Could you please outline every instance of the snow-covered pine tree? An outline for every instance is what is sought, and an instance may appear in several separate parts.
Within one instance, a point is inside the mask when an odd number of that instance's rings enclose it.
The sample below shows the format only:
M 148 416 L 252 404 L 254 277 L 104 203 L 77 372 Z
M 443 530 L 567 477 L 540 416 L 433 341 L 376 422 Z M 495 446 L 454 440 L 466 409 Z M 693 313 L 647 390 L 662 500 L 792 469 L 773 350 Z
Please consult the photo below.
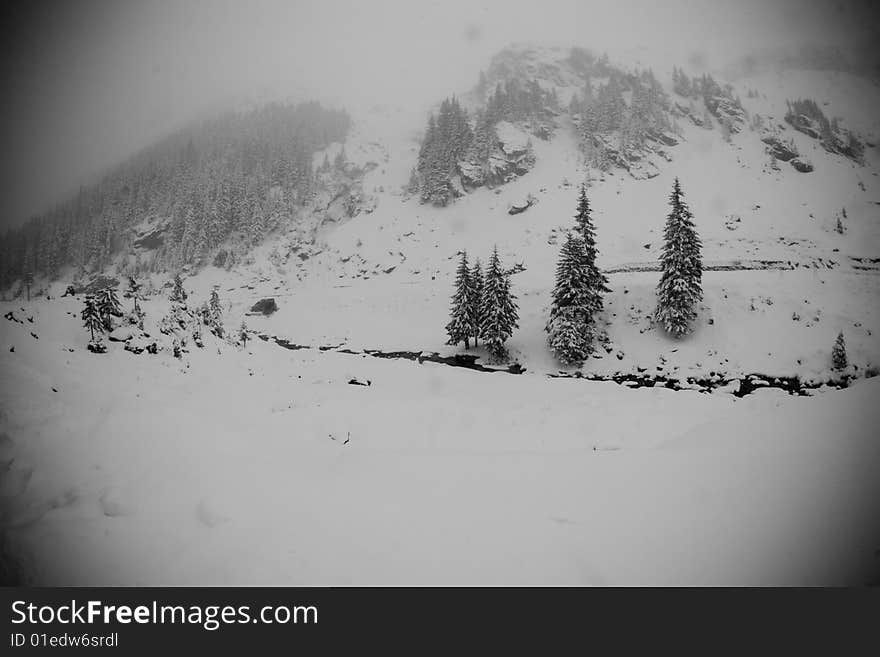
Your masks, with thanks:
M 242 342 L 244 348 L 246 348 L 246 345 L 249 338 L 248 333 L 248 328 L 245 321 L 243 319 L 241 325 L 239 329 L 239 338 Z
M 446 327 L 448 338 L 447 344 L 455 345 L 463 341 L 466 349 L 470 349 L 470 337 L 474 334 L 473 317 L 474 291 L 470 271 L 468 267 L 467 254 L 463 250 L 456 273 L 455 290 L 452 299 L 450 314 L 450 320 Z
M 579 234 L 583 244 L 587 279 L 586 284 L 586 289 L 588 297 L 588 323 L 593 321 L 597 313 L 601 312 L 604 306 L 603 295 L 609 292 L 608 279 L 596 266 L 597 250 L 594 227 L 588 198 L 586 192 L 586 185 L 582 183 L 575 217 L 576 229 Z
M 182 302 L 186 300 L 187 296 L 186 292 L 185 292 L 180 274 L 178 272 L 173 279 L 173 287 L 170 299 L 177 302 Z
M 113 330 L 113 317 L 119 317 L 122 315 L 121 306 L 116 294 L 115 288 L 111 287 L 106 287 L 99 291 L 97 298 L 97 310 L 101 321 L 107 331 Z
M 548 344 L 558 360 L 565 364 L 581 363 L 589 354 L 591 350 L 591 332 L 588 326 L 586 331 L 583 316 L 575 307 L 566 307 L 558 310 L 547 326 L 548 334 Z
M 218 337 L 222 337 L 224 332 L 222 320 L 222 310 L 218 292 L 216 287 L 212 289 L 209 305 L 209 324 L 212 330 Z
M 844 337 L 842 332 L 840 332 L 837 337 L 832 349 L 832 364 L 835 370 L 844 370 L 848 365 L 848 359 L 846 351 L 846 347 Z
M 140 314 L 140 304 L 139 306 L 141 284 L 137 282 L 134 276 L 129 276 L 128 285 L 126 292 L 127 296 L 133 299 L 133 309 L 135 314 Z
M 471 280 L 472 288 L 474 293 L 471 300 L 469 312 L 471 319 L 471 325 L 473 332 L 474 343 L 475 347 L 479 344 L 479 336 L 483 318 L 482 315 L 482 299 L 484 284 L 482 268 L 479 258 L 477 258 L 471 270 Z
M 516 298 L 511 292 L 509 277 L 505 275 L 495 246 L 485 273 L 481 306 L 481 312 L 483 319 L 480 329 L 480 336 L 489 352 L 500 358 L 506 354 L 505 343 L 512 333 L 518 326 L 518 310 L 515 302 Z
M 556 283 L 554 288 L 549 321 L 546 328 L 548 334 L 548 343 L 556 356 L 564 363 L 574 363 L 583 361 L 589 354 L 592 337 L 592 298 L 588 287 L 589 279 L 589 270 L 586 253 L 582 238 L 570 232 L 560 251 L 560 256 L 556 271 Z
M 696 231 L 691 211 L 684 202 L 679 181 L 676 177 L 669 202 L 672 209 L 667 218 L 664 234 L 664 244 L 661 257 L 662 276 L 657 288 L 658 302 L 654 317 L 655 321 L 675 337 L 683 336 L 691 330 L 690 324 L 696 317 L 696 305 L 702 298 L 701 276 L 702 278 L 701 243 Z
M 84 326 L 90 333 L 91 342 L 95 342 L 95 337 L 96 331 L 100 336 L 104 331 L 104 327 L 95 300 L 91 295 L 87 295 L 85 299 L 85 306 L 81 314 Z

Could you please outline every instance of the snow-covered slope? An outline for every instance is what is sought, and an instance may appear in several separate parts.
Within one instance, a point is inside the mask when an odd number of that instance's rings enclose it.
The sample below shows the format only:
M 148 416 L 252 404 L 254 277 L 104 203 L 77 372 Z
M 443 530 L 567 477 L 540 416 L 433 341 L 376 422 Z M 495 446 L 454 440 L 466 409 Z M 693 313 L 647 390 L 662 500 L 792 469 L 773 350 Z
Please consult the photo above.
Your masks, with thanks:
M 601 266 L 610 273 L 604 320 L 610 343 L 582 366 L 585 374 L 640 373 L 676 378 L 739 377 L 753 372 L 821 381 L 829 378 L 831 345 L 842 330 L 857 379 L 851 388 L 799 397 L 768 389 L 739 399 L 722 388 L 708 394 L 547 377 L 562 369 L 546 348 L 545 326 L 560 240 L 572 223 L 578 187 L 588 176 L 572 123 L 563 117 L 551 141 L 532 140 L 537 164 L 527 175 L 494 190 L 478 189 L 445 208 L 424 207 L 401 191 L 414 164 L 424 115 L 409 108 L 380 107 L 355 113 L 355 128 L 344 149 L 351 163 L 370 166 L 361 184 L 376 204 L 350 220 L 322 222 L 309 249 L 283 234 L 255 251 L 252 263 L 229 271 L 210 267 L 184 280 L 192 303 L 201 304 L 218 285 L 229 331 L 245 320 L 253 332 L 313 348 L 291 351 L 254 337 L 244 350 L 208 335 L 203 350 L 192 346 L 178 361 L 155 324 L 169 310 L 164 289 L 144 300 L 148 329 L 165 347 L 156 355 L 126 353 L 116 342 L 104 356 L 86 352 L 78 298 L 60 297 L 65 281 L 53 285 L 50 298 L 0 303 L 20 321 L 0 320 L 0 465 L 4 468 L 2 533 L 35 582 L 89 584 L 273 583 L 277 584 L 412 583 L 727 584 L 860 582 L 874 569 L 880 450 L 876 439 L 878 379 L 862 377 L 880 367 L 880 153 L 867 147 L 864 167 L 826 150 L 783 123 L 786 98 L 814 98 L 863 136 L 880 133 L 878 85 L 849 75 L 802 71 L 734 81 L 747 110 L 769 118 L 816 168 L 807 174 L 786 166 L 771 172 L 760 134 L 746 128 L 726 142 L 720 133 L 681 122 L 682 139 L 652 180 L 636 180 L 622 172 L 589 173 Z M 348 353 L 363 350 L 459 353 L 443 343 L 457 252 L 485 258 L 496 243 L 506 265 L 524 265 L 512 278 L 522 322 L 507 346 L 526 372 L 518 376 Z M 674 177 L 679 177 L 705 248 L 705 297 L 694 334 L 676 341 L 650 326 L 666 202 Z M 266 317 L 246 313 L 262 297 L 275 297 L 280 310 Z M 507 209 L 530 194 L 538 200 L 524 213 L 509 216 Z M 846 233 L 833 230 L 844 208 Z

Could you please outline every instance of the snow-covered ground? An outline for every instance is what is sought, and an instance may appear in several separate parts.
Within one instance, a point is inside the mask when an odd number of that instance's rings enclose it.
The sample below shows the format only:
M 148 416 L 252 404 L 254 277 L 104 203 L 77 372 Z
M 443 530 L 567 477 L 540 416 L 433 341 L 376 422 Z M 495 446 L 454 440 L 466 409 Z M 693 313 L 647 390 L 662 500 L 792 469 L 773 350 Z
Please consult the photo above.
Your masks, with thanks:
M 47 298 L 0 303 L 21 322 L 0 319 L 0 454 L 3 534 L 33 582 L 60 584 L 683 584 L 860 583 L 880 569 L 880 443 L 877 439 L 879 379 L 860 376 L 880 365 L 880 272 L 871 260 L 880 257 L 880 155 L 869 147 L 864 168 L 827 152 L 803 135 L 787 130 L 816 171 L 763 171 L 767 158 L 757 134 L 746 130 L 725 144 L 719 132 L 683 125 L 684 139 L 652 180 L 635 180 L 620 172 L 593 178 L 589 196 L 595 211 L 601 267 L 612 270 L 604 320 L 611 343 L 583 366 L 590 373 L 647 371 L 677 377 L 760 373 L 820 379 L 829 375 L 831 345 L 842 330 L 858 380 L 848 389 L 798 397 L 767 389 L 740 399 L 723 390 L 705 394 L 547 377 L 561 369 L 547 350 L 544 330 L 558 251 L 585 172 L 570 123 L 563 122 L 552 141 L 532 140 L 538 162 L 531 173 L 497 190 L 481 189 L 442 209 L 425 207 L 399 193 L 414 162 L 422 116 L 386 108 L 360 114 L 345 153 L 355 163 L 377 162 L 362 186 L 379 200 L 375 210 L 323 230 L 308 257 L 273 265 L 268 254 L 286 244 L 283 236 L 258 250 L 254 264 L 229 272 L 210 267 L 184 281 L 197 304 L 218 284 L 230 331 L 245 318 L 253 331 L 317 348 L 291 352 L 255 338 L 243 350 L 207 335 L 205 349 L 192 348 L 179 360 L 168 353 L 132 355 L 113 342 L 107 355 L 90 354 L 79 318 L 81 299 L 59 297 L 67 281 L 56 283 Z M 507 266 L 525 265 L 511 280 L 520 304 L 521 325 L 509 343 L 512 358 L 526 367 L 524 375 L 492 373 L 318 350 L 320 346 L 457 353 L 442 343 L 458 250 L 486 259 L 496 243 Z M 658 273 L 637 270 L 657 259 L 672 178 L 679 176 L 710 262 L 782 261 L 786 267 L 706 272 L 704 304 L 694 334 L 678 342 L 649 327 Z M 863 133 L 878 132 L 877 117 L 858 110 L 880 104 L 878 87 L 826 73 L 796 73 L 779 80 L 737 80 L 746 109 L 782 118 L 786 98 L 832 96 L 834 111 Z M 144 301 L 150 331 L 169 307 L 163 291 Z M 244 316 L 251 303 L 271 295 L 280 307 L 271 317 Z M 530 193 L 537 204 L 513 217 L 506 210 Z M 847 209 L 846 233 L 834 232 L 837 211 Z M 752 86 L 768 97 L 746 98 Z
M 848 390 L 797 398 L 771 389 L 743 398 L 656 389 L 630 390 L 614 384 L 483 373 L 442 366 L 309 351 L 290 352 L 256 339 L 243 351 L 210 343 L 187 356 L 188 366 L 170 357 L 133 356 L 117 347 L 101 357 L 86 352 L 74 322 L 64 322 L 63 312 L 79 305 L 65 298 L 41 310 L 39 341 L 28 334 L 31 325 L 4 323 L 2 361 L 4 376 L 16 383 L 1 392 L 3 460 L 13 459 L 3 476 L 7 535 L 37 584 L 373 584 L 456 583 L 653 584 L 812 584 L 852 582 L 876 565 L 877 536 L 871 534 L 880 493 L 880 442 L 876 441 L 878 378 L 860 382 Z M 349 385 L 353 377 L 372 385 Z

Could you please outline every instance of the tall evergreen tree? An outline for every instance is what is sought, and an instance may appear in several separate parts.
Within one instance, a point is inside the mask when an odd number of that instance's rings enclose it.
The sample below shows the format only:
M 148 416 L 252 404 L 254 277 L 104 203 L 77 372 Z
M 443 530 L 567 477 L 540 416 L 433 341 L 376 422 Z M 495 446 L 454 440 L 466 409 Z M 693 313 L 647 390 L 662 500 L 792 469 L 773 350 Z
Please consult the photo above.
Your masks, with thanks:
M 594 227 L 591 214 L 591 210 L 586 192 L 586 186 L 582 184 L 578 201 L 577 212 L 575 218 L 577 231 L 581 238 L 584 250 L 587 281 L 585 285 L 588 293 L 588 308 L 589 312 L 588 321 L 592 321 L 595 315 L 603 310 L 604 303 L 603 294 L 610 292 L 607 278 L 596 266 L 597 250 Z
M 696 232 L 692 213 L 683 200 L 683 193 L 676 177 L 669 202 L 672 209 L 667 217 L 664 233 L 664 244 L 661 257 L 662 276 L 657 288 L 658 302 L 654 317 L 655 321 L 675 337 L 683 336 L 691 330 L 690 324 L 697 317 L 696 305 L 702 298 L 701 279 L 702 275 L 701 242 Z
M 490 353 L 498 357 L 502 357 L 506 354 L 505 343 L 518 326 L 518 309 L 516 303 L 516 297 L 511 293 L 510 282 L 501 265 L 496 246 L 493 250 L 485 275 L 481 305 L 481 313 L 483 320 L 480 329 L 480 336 Z
M 467 254 L 463 250 L 456 273 L 455 289 L 452 299 L 450 322 L 446 326 L 448 337 L 447 345 L 455 345 L 463 341 L 466 349 L 470 349 L 470 338 L 474 333 L 472 309 L 475 295 L 471 277 L 471 273 L 468 267 Z
M 218 292 L 216 287 L 214 287 L 211 293 L 209 305 L 209 324 L 212 331 L 219 337 L 223 337 L 223 333 L 222 310 Z
M 471 270 L 471 282 L 474 293 L 471 300 L 469 312 L 475 347 L 478 346 L 479 334 L 483 319 L 482 312 L 482 299 L 484 283 L 482 268 L 479 258 L 477 258 Z
M 583 361 L 590 353 L 592 338 L 592 298 L 589 287 L 589 265 L 582 238 L 570 232 L 560 251 L 560 256 L 556 271 L 556 279 L 550 313 L 550 318 L 546 328 L 548 334 L 548 342 L 555 355 L 564 363 L 575 363 Z
M 81 314 L 81 317 L 84 323 L 84 327 L 90 332 L 91 341 L 94 342 L 96 333 L 101 334 L 104 332 L 104 327 L 96 304 L 94 299 L 91 295 L 87 295 L 85 299 L 85 306 Z
M 97 299 L 97 310 L 101 321 L 107 331 L 113 330 L 113 317 L 118 317 L 122 315 L 121 306 L 116 294 L 115 288 L 111 287 L 106 287 L 99 291 Z

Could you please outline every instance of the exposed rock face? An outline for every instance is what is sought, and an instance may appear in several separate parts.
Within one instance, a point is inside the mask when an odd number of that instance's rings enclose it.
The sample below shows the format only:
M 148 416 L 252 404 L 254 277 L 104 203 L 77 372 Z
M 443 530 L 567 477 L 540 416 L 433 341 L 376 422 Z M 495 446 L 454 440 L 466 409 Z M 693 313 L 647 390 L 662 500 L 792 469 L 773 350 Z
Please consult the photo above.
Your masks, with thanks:
M 277 304 L 274 298 L 266 298 L 258 301 L 251 307 L 250 312 L 263 314 L 268 316 L 278 310 Z
M 134 242 L 134 247 L 145 250 L 152 250 L 157 249 L 163 245 L 165 240 L 165 234 L 169 227 L 170 223 L 163 223 L 163 224 L 145 233 L 141 234 L 138 239 Z
M 706 99 L 706 105 L 710 112 L 723 124 L 727 125 L 731 132 L 738 133 L 745 122 L 745 113 L 743 109 L 735 100 L 725 96 L 714 96 Z
M 805 173 L 812 172 L 814 168 L 811 162 L 805 158 L 797 157 L 792 159 L 790 163 L 798 172 Z
M 768 135 L 762 138 L 762 142 L 767 145 L 767 152 L 772 155 L 778 160 L 787 162 L 797 157 L 799 153 L 791 140 L 783 141 L 778 135 Z
M 786 121 L 797 130 L 815 139 L 818 139 L 822 136 L 817 122 L 810 117 L 804 114 L 786 115 Z
M 815 119 L 804 114 L 788 113 L 785 119 L 793 128 L 815 139 L 820 140 L 823 147 L 828 152 L 841 155 L 861 163 L 865 145 L 851 132 L 838 126 L 836 122 L 832 123 L 827 121 L 821 124 Z
M 107 276 L 99 275 L 84 285 L 79 286 L 78 293 L 87 294 L 96 294 L 101 290 L 107 288 L 117 288 L 120 283 L 118 278 Z
M 535 160 L 528 134 L 521 128 L 507 121 L 500 121 L 495 126 L 496 143 L 485 164 L 467 161 L 459 162 L 460 182 L 463 190 L 482 186 L 493 187 L 510 181 L 528 172 L 534 166 Z

